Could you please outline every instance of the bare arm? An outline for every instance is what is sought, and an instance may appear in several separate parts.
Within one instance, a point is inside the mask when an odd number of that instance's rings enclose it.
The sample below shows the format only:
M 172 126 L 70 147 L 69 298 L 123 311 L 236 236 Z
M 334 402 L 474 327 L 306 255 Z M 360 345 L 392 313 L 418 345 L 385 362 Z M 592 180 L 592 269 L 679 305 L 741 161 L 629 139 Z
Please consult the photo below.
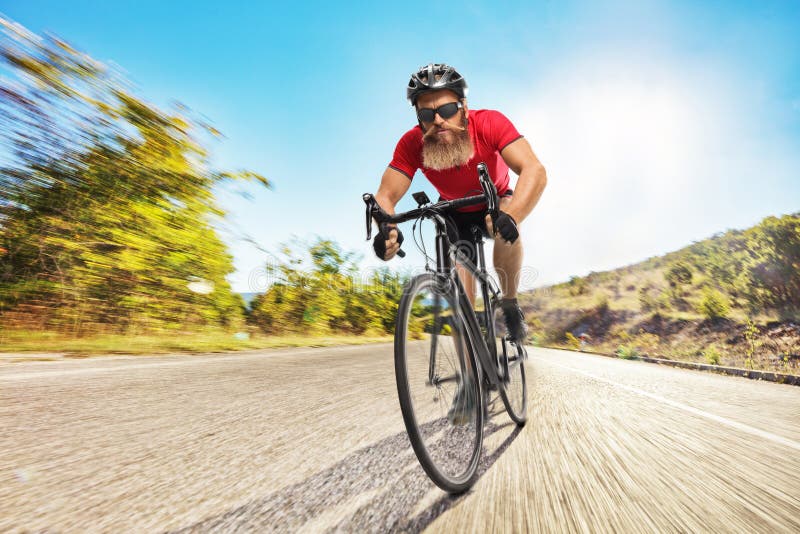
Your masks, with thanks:
M 528 216 L 539 201 L 547 182 L 546 171 L 536 156 L 525 138 L 520 138 L 507 146 L 502 150 L 501 155 L 506 163 L 519 177 L 511 201 L 503 211 L 509 214 L 518 224 Z
M 388 166 L 382 177 L 381 183 L 377 192 L 375 198 L 379 205 L 388 213 L 393 215 L 395 212 L 394 208 L 399 201 L 410 187 L 411 181 L 406 175 Z
M 389 214 L 395 214 L 395 206 L 407 191 L 410 187 L 411 181 L 406 175 L 390 167 L 384 172 L 378 191 L 375 195 L 375 199 L 381 207 Z M 395 256 L 401 245 L 397 242 L 398 234 L 397 230 L 394 229 L 389 231 L 389 239 L 385 241 L 386 247 L 386 255 L 383 259 L 388 260 Z

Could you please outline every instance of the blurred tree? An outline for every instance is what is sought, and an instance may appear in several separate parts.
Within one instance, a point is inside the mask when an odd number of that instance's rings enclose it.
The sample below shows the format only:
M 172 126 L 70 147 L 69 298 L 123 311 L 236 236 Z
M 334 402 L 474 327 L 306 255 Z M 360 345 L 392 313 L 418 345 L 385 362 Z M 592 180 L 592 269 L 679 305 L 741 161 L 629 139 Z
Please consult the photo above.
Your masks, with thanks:
M 766 309 L 787 310 L 797 311 L 800 307 L 800 213 L 776 217 L 767 217 L 757 225 L 745 231 L 730 231 L 711 239 L 696 243 L 687 249 L 684 262 L 692 265 L 707 277 L 703 284 L 714 286 L 735 299 L 742 299 L 753 313 Z
M 334 241 L 318 238 L 313 244 L 301 246 L 301 250 L 284 245 L 280 255 L 266 268 L 274 282 L 265 292 L 254 299 L 248 321 L 268 334 L 331 333 L 362 333 L 387 334 L 393 331 L 397 308 L 407 277 L 383 269 L 373 272 L 367 281 L 358 278 L 358 259 L 354 253 L 344 251 Z
M 790 216 L 768 217 L 757 226 L 747 230 L 747 242 L 750 253 L 750 260 L 747 271 L 747 295 L 753 302 L 766 307 L 800 306 L 800 214 Z
M 218 135 L 212 127 L 190 118 L 185 107 L 170 115 L 135 97 L 124 81 L 112 71 L 53 36 L 42 38 L 0 17 L 0 67 L 10 75 L 0 81 L 0 245 L 5 251 L 0 257 L 0 310 L 4 322 L 31 323 L 70 331 L 76 334 L 101 330 L 148 330 L 212 324 L 224 325 L 241 320 L 242 298 L 233 294 L 225 277 L 233 270 L 232 259 L 212 227 L 213 220 L 225 214 L 213 203 L 212 188 L 225 179 L 255 180 L 269 187 L 268 180 L 252 172 L 222 173 L 210 169 L 198 135 Z

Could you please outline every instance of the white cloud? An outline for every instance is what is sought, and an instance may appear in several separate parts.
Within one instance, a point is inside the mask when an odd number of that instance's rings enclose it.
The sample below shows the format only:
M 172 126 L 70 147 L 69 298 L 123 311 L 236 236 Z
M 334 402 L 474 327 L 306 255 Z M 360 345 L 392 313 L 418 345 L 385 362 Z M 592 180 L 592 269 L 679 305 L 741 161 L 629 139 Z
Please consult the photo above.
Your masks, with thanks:
M 594 59 L 548 75 L 508 113 L 526 136 L 548 171 L 548 187 L 539 205 L 524 226 L 527 264 L 537 267 L 542 275 L 537 285 L 567 279 L 570 275 L 613 268 L 672 250 L 726 228 L 756 223 L 755 217 L 770 206 L 759 205 L 780 199 L 780 192 L 764 193 L 764 188 L 754 187 L 753 177 L 765 175 L 779 181 L 797 168 L 797 158 L 788 150 L 777 150 L 764 139 L 765 128 L 754 96 L 744 93 L 731 77 L 709 72 L 705 65 L 672 64 Z

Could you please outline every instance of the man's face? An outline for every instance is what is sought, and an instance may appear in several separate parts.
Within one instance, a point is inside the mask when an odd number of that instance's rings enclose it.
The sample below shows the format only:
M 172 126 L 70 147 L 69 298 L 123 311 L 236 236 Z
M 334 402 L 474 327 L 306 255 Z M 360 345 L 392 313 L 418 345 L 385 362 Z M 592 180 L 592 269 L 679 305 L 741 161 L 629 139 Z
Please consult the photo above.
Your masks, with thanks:
M 444 170 L 468 163 L 474 152 L 473 145 L 467 125 L 468 110 L 463 100 L 463 107 L 457 110 L 454 115 L 446 119 L 436 113 L 432 121 L 428 122 L 420 122 L 424 132 L 422 154 L 424 167 L 436 170 Z M 456 94 L 448 90 L 442 90 L 421 95 L 417 101 L 417 110 L 424 109 L 435 110 L 446 104 L 455 103 L 459 101 Z
M 432 122 L 421 122 L 426 138 L 436 143 L 450 144 L 456 141 L 458 132 L 462 131 L 465 126 L 465 120 L 468 116 L 468 109 L 464 100 L 462 109 L 458 110 L 456 114 L 447 119 L 443 119 L 437 112 Z M 440 90 L 421 94 L 417 100 L 416 109 L 436 109 L 446 104 L 459 102 L 458 96 L 453 92 L 449 90 Z

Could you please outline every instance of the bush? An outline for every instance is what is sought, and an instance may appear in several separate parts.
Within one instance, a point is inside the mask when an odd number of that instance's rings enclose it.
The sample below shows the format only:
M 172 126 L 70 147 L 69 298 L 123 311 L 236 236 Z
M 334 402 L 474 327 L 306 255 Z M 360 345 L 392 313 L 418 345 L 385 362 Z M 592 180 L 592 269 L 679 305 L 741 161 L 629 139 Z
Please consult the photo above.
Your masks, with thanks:
M 658 310 L 667 312 L 671 310 L 672 296 L 669 291 L 664 291 L 659 294 L 657 301 Z
M 609 307 L 609 301 L 608 296 L 605 292 L 600 292 L 596 297 L 594 302 L 595 310 L 599 313 L 604 313 L 608 311 Z
M 585 294 L 588 292 L 588 285 L 586 279 L 575 276 L 570 278 L 568 284 L 568 288 L 570 296 L 577 296 Z
M 763 341 L 759 339 L 760 331 L 755 322 L 748 318 L 744 334 L 746 342 L 746 353 L 745 366 L 750 369 L 754 368 L 756 354 L 759 348 L 763 343 Z
M 531 330 L 540 330 L 544 329 L 544 325 L 539 317 L 535 316 L 526 319 L 526 322 Z
M 631 345 L 620 345 L 615 353 L 617 357 L 628 360 L 637 359 L 640 355 L 639 351 L 635 346 Z
M 720 365 L 721 355 L 720 351 L 714 346 L 710 345 L 702 352 L 703 356 L 707 363 L 714 365 Z
M 656 310 L 658 307 L 658 303 L 656 299 L 650 295 L 648 287 L 641 287 L 639 290 L 639 302 L 641 311 L 646 313 L 652 311 Z
M 687 285 L 691 284 L 693 276 L 692 271 L 688 264 L 684 262 L 677 262 L 668 268 L 664 275 L 666 281 L 669 283 L 670 287 L 677 287 L 683 285 Z
M 568 332 L 565 335 L 566 341 L 568 345 L 571 349 L 576 351 L 580 349 L 580 340 L 575 337 L 572 333 Z
M 612 339 L 617 338 L 621 343 L 626 343 L 633 339 L 631 335 L 623 324 L 614 324 L 610 329 L 608 333 Z
M 698 307 L 698 311 L 709 319 L 718 319 L 726 317 L 730 310 L 729 302 L 725 296 L 717 290 L 712 289 L 708 289 L 703 292 L 703 296 Z
M 655 354 L 659 346 L 660 340 L 659 336 L 655 334 L 646 332 L 642 329 L 640 329 L 638 334 L 633 338 L 632 345 L 635 346 L 637 350 L 651 356 Z

